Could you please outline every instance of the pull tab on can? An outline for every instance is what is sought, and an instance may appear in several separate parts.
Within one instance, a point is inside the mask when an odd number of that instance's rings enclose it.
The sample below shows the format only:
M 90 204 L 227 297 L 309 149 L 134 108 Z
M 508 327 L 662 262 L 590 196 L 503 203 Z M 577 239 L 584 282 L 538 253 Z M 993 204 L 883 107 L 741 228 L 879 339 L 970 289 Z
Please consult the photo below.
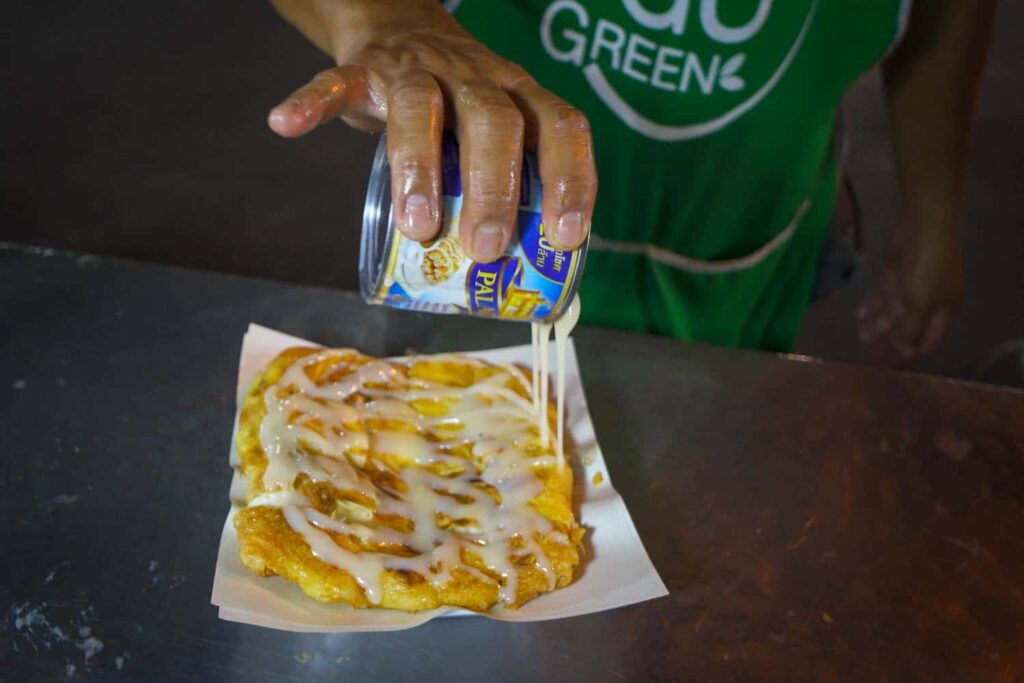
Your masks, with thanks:
M 548 322 L 558 319 L 575 296 L 581 277 L 587 244 L 574 251 L 557 250 L 547 241 L 541 215 L 541 187 L 536 156 L 524 153 L 516 227 L 508 248 L 500 258 L 490 263 L 476 263 L 466 256 L 459 245 L 459 219 L 462 197 L 458 142 L 447 133 L 442 142 L 442 206 L 440 235 L 425 243 L 408 239 L 395 227 L 386 139 L 383 135 L 374 158 L 364 209 L 360 257 L 360 282 L 362 297 L 368 302 L 402 309 L 447 314 L 456 314 L 530 322 Z

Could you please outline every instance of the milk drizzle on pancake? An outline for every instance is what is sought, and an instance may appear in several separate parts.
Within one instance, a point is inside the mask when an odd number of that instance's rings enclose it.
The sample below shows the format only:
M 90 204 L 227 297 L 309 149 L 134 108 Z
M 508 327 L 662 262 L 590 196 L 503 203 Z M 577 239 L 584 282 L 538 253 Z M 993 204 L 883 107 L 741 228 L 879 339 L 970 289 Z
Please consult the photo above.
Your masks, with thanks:
M 260 426 L 260 444 L 269 462 L 262 480 L 266 491 L 248 504 L 280 507 L 289 526 L 303 537 L 316 557 L 352 574 L 372 604 L 379 604 L 382 594 L 382 574 L 386 569 L 414 571 L 439 588 L 447 583 L 455 566 L 498 584 L 501 603 L 512 604 L 516 598 L 518 561 L 531 555 L 553 590 L 555 576 L 535 536 L 565 537 L 529 504 L 544 488 L 534 470 L 554 467 L 562 459 L 536 449 L 537 429 L 535 406 L 505 386 L 510 376 L 527 388 L 523 374 L 514 366 L 463 389 L 402 375 L 397 365 L 383 360 L 349 365 L 334 351 L 323 351 L 298 359 L 263 396 L 267 412 Z M 342 492 L 355 492 L 372 501 L 374 508 L 346 501 L 342 519 L 319 512 L 292 484 L 302 472 L 315 482 L 329 482 Z M 406 490 L 392 490 L 376 485 L 362 468 L 371 465 L 390 472 L 387 455 L 409 464 L 399 474 Z M 306 368 L 327 359 L 337 360 L 330 373 L 345 376 L 318 386 L 306 373 Z M 415 426 L 417 432 L 366 430 L 366 421 L 373 418 L 397 420 Z M 448 411 L 436 417 L 423 415 L 409 404 L 416 400 L 446 403 Z M 380 524 L 381 516 L 397 515 L 413 522 L 412 531 L 400 531 Z M 480 572 L 459 559 L 463 550 L 475 551 L 488 569 Z M 354 552 L 336 543 L 329 533 L 347 536 L 360 544 L 361 552 Z M 472 461 L 453 453 L 451 447 L 466 440 L 472 441 Z M 485 364 L 464 356 L 431 356 L 430 361 Z M 357 392 L 367 399 L 361 406 L 344 403 Z M 462 472 L 454 476 L 440 476 L 445 469 Z M 411 367 L 418 358 L 409 358 L 402 364 Z M 498 492 L 500 502 L 487 489 Z
M 533 360 L 532 379 L 533 403 L 541 434 L 542 443 L 546 446 L 550 445 L 550 430 L 547 415 L 548 399 L 549 341 L 552 329 L 554 329 L 556 346 L 556 450 L 559 471 L 565 464 L 564 439 L 565 367 L 565 353 L 568 337 L 578 322 L 581 306 L 579 296 L 575 295 L 562 317 L 554 323 L 532 323 L 532 356 Z

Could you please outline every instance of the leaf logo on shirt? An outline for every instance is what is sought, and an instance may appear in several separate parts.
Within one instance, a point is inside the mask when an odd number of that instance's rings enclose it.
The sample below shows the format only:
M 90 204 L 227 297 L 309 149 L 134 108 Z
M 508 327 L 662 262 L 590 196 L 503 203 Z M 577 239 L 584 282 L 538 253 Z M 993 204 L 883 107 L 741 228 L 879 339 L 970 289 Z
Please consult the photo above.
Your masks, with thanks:
M 729 59 L 723 64 L 719 73 L 718 81 L 721 88 L 730 92 L 735 92 L 741 90 L 745 87 L 745 80 L 736 73 L 742 66 L 746 58 L 745 53 L 738 53 Z

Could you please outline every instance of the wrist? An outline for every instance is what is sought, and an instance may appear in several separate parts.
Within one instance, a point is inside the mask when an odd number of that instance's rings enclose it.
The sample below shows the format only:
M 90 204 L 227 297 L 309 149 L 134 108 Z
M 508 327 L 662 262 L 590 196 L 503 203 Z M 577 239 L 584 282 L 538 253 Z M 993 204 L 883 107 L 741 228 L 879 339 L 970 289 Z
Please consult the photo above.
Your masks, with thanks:
M 910 205 L 905 207 L 897 227 L 898 238 L 935 243 L 959 243 L 962 210 L 959 206 L 949 202 L 936 202 L 923 205 Z
M 348 63 L 360 52 L 373 43 L 385 41 L 406 29 L 428 26 L 435 21 L 445 19 L 449 16 L 439 0 L 319 0 L 318 4 L 323 23 L 329 28 L 329 51 L 338 65 Z

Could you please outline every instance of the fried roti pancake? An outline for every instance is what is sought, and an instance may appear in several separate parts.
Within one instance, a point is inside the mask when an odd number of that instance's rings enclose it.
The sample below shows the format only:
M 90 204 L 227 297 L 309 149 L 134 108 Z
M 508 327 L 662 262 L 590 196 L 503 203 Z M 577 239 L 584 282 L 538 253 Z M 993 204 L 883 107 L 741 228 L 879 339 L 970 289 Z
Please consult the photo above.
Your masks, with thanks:
M 299 585 L 305 593 L 320 601 L 415 611 L 447 605 L 482 611 L 499 604 L 513 609 L 539 595 L 570 584 L 579 561 L 582 533 L 571 510 L 572 470 L 541 442 L 528 380 L 520 370 L 454 354 L 383 361 L 346 349 L 291 348 L 281 353 L 256 376 L 244 397 L 237 438 L 239 469 L 247 481 L 246 505 L 233 518 L 245 567 L 262 576 L 279 575 Z

